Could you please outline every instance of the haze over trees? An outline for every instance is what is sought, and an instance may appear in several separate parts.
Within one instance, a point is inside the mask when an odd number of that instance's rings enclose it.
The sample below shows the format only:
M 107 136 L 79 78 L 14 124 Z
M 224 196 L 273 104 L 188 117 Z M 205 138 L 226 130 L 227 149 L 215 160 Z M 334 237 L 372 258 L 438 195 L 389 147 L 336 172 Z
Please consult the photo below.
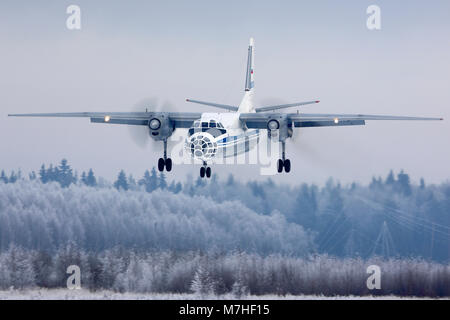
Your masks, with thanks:
M 413 185 L 408 175 L 402 171 L 397 174 L 391 171 L 385 178 L 375 177 L 367 187 L 355 183 L 344 186 L 330 179 L 324 187 L 308 184 L 296 186 L 277 185 L 269 178 L 263 182 L 240 183 L 230 175 L 221 181 L 215 174 L 210 180 L 188 178 L 185 182 L 167 181 L 165 176 L 153 168 L 147 171 L 136 181 L 121 170 L 116 181 L 112 184 L 96 177 L 92 169 L 82 173 L 80 180 L 66 159 L 58 165 L 42 166 L 37 177 L 24 178 L 20 171 L 7 173 L 0 170 L 0 250 L 6 250 L 11 243 L 33 249 L 53 250 L 72 241 L 86 250 L 101 250 L 121 245 L 146 249 L 206 250 L 215 247 L 227 250 L 237 249 L 264 254 L 277 253 L 300 255 L 306 253 L 324 253 L 340 257 L 368 257 L 375 255 L 390 257 L 418 257 L 440 261 L 449 261 L 450 247 L 450 185 L 446 183 L 428 186 L 422 178 L 419 185 Z M 239 241 L 239 235 L 248 237 Z

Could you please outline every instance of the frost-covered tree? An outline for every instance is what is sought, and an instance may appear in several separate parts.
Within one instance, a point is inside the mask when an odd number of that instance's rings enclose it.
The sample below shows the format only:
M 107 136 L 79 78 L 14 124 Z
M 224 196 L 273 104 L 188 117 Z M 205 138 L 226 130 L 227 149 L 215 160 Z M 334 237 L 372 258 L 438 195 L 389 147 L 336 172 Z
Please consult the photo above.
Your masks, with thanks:
M 382 189 L 383 188 L 383 184 L 382 179 L 381 177 L 375 178 L 376 177 L 372 177 L 372 180 L 369 186 L 370 189 L 374 190 L 378 189 Z
M 421 178 L 420 181 L 420 189 L 423 190 L 425 189 L 425 182 L 424 178 Z
M 198 267 L 197 271 L 195 273 L 191 283 L 190 290 L 197 295 L 201 297 L 208 295 L 214 294 L 214 290 L 215 286 L 214 280 L 211 277 L 207 269 L 200 264 Z
M 137 188 L 137 184 L 133 176 L 133 175 L 130 174 L 128 178 L 128 188 L 132 190 L 136 190 Z
M 412 192 L 409 175 L 407 174 L 402 170 L 397 176 L 397 181 L 398 187 L 400 192 L 406 196 L 410 196 Z
M 47 171 L 44 164 L 43 163 L 40 169 L 39 174 L 41 182 L 45 184 L 45 183 L 49 182 L 48 181 Z
M 86 178 L 86 182 L 85 184 L 89 186 L 93 187 L 97 186 L 97 183 L 96 178 L 92 169 L 93 168 L 90 168 Z
M 37 175 L 36 175 L 35 171 L 32 171 L 29 175 L 29 180 L 32 181 L 36 180 L 37 179 Z
M 62 187 L 67 187 L 76 182 L 76 179 L 73 173 L 73 171 L 68 162 L 66 159 L 62 159 L 60 163 L 59 167 L 56 168 L 55 173 L 55 181 L 58 181 Z
M 152 192 L 158 188 L 158 177 L 156 171 L 157 170 L 153 167 L 150 176 L 150 172 L 147 170 L 145 171 L 144 176 L 139 182 L 139 185 L 143 185 L 144 186 L 146 191 L 148 192 Z
M 394 175 L 393 170 L 390 170 L 390 171 L 386 179 L 385 184 L 388 185 L 394 185 L 396 181 Z
M 0 182 L 6 183 L 5 184 L 9 182 L 9 180 L 7 176 L 6 175 L 4 170 L 2 170 L 0 176 Z
M 182 190 L 182 184 L 179 182 L 177 182 L 175 186 L 175 188 L 174 193 L 177 194 L 181 192 Z
M 313 229 L 316 225 L 316 218 L 318 207 L 316 191 L 316 187 L 311 185 L 311 189 L 307 184 L 302 184 L 296 198 L 294 209 L 294 215 L 291 220 L 307 228 Z
M 17 174 L 13 171 L 12 170 L 9 178 L 8 181 L 10 183 L 15 183 L 18 179 L 18 175 L 15 175 Z
M 206 186 L 206 182 L 205 179 L 204 179 L 199 176 L 196 181 L 195 184 L 196 188 L 201 188 L 205 186 Z
M 9 283 L 7 283 L 7 287 L 12 287 L 20 289 L 34 287 L 35 285 L 35 273 L 33 269 L 32 259 L 33 255 L 26 251 L 22 248 L 12 244 L 6 253 L 5 270 L 2 271 L 6 273 L 5 277 Z
M 50 288 L 55 285 L 54 280 L 55 280 L 54 269 L 54 265 L 52 257 L 47 251 L 37 251 L 33 257 L 32 264 L 33 269 L 35 274 L 35 282 L 38 287 Z
M 243 277 L 243 272 L 241 267 L 239 266 L 237 273 L 236 279 L 232 286 L 232 290 L 231 291 L 236 298 L 239 299 L 243 296 L 249 295 L 249 291 L 247 286 L 245 285 Z
M 161 171 L 159 178 L 159 188 L 163 190 L 167 188 L 168 185 L 167 184 L 166 177 L 164 173 L 162 172 Z
M 83 171 L 81 175 L 81 182 L 86 185 L 87 185 L 87 177 L 85 172 Z
M 234 180 L 234 176 L 231 174 L 229 174 L 226 184 L 228 186 L 233 186 L 235 182 Z
M 168 190 L 172 192 L 173 193 L 177 194 L 177 193 L 181 192 L 182 188 L 182 186 L 180 182 L 176 183 L 175 181 L 172 181 L 168 188 Z
M 126 175 L 123 169 L 119 173 L 118 177 L 114 184 L 114 187 L 119 190 L 125 190 L 125 191 L 129 189 L 129 187 Z

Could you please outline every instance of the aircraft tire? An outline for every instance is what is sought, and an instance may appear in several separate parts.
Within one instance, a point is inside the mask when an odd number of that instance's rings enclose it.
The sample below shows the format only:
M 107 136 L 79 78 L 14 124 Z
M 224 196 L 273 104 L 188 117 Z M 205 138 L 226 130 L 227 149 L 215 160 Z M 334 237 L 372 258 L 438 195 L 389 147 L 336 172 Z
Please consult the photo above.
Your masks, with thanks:
M 158 169 L 160 172 L 164 171 L 165 162 L 163 158 L 159 158 L 158 163 Z
M 170 172 L 172 169 L 172 162 L 171 158 L 167 158 L 165 161 L 165 165 L 167 172 Z
M 283 161 L 284 160 L 280 159 L 279 158 L 277 167 L 278 173 L 281 173 L 283 170 Z
M 201 167 L 200 170 L 200 177 L 203 178 L 204 178 L 206 169 L 204 168 L 206 167 Z
M 212 168 L 208 167 L 206 169 L 206 177 L 209 178 L 211 177 L 211 169 Z
M 284 169 L 286 173 L 289 173 L 291 169 L 291 163 L 289 159 L 286 159 L 284 162 Z

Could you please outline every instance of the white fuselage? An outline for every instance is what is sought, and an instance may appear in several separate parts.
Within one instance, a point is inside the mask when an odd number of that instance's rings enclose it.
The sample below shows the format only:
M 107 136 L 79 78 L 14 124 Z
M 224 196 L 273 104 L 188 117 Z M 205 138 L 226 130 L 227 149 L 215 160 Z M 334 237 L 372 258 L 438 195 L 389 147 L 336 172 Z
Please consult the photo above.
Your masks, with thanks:
M 259 141 L 260 129 L 247 129 L 239 119 L 241 113 L 254 113 L 255 111 L 253 100 L 254 94 L 254 41 L 251 37 L 249 45 L 246 78 L 245 92 L 236 112 L 218 113 L 202 113 L 201 119 L 195 121 L 192 128 L 189 129 L 185 144 L 186 150 L 195 158 L 205 162 L 214 158 L 223 157 L 232 157 L 247 152 L 255 147 Z
M 235 156 L 247 152 L 255 147 L 259 141 L 259 135 L 260 133 L 258 129 L 246 129 L 239 119 L 240 113 L 236 112 L 231 113 L 203 113 L 200 119 L 194 122 L 194 127 L 189 130 L 186 140 L 186 150 L 188 150 L 192 157 L 204 161 L 212 160 L 214 158 L 223 157 L 223 158 Z M 217 125 L 223 127 L 218 129 Z

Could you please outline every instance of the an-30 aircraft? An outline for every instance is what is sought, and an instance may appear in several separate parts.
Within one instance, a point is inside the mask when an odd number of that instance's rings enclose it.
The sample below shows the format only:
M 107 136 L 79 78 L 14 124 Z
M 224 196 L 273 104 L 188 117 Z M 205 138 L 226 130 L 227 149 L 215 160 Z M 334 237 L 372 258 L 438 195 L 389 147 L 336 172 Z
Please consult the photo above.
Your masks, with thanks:
M 317 100 L 287 104 L 255 107 L 253 102 L 254 92 L 254 42 L 251 38 L 248 50 L 244 97 L 238 106 L 186 99 L 186 101 L 227 110 L 223 113 L 167 112 L 148 111 L 144 112 L 97 112 L 12 114 L 8 116 L 39 117 L 87 117 L 94 123 L 135 125 L 148 127 L 150 137 L 155 140 L 164 142 L 164 156 L 158 160 L 158 170 L 172 171 L 172 160 L 167 155 L 167 140 L 177 128 L 189 128 L 185 143 L 185 147 L 192 157 L 203 162 L 200 172 L 202 178 L 211 176 L 211 169 L 208 165 L 214 158 L 235 156 L 249 151 L 258 144 L 260 134 L 267 132 L 269 138 L 278 140 L 281 144 L 282 149 L 281 156 L 277 164 L 278 173 L 291 171 L 291 164 L 285 153 L 285 140 L 292 137 L 294 128 L 311 127 L 344 126 L 365 125 L 366 120 L 444 120 L 440 118 L 413 117 L 395 116 L 351 114 L 326 114 L 290 113 L 272 112 L 277 110 L 317 103 Z

